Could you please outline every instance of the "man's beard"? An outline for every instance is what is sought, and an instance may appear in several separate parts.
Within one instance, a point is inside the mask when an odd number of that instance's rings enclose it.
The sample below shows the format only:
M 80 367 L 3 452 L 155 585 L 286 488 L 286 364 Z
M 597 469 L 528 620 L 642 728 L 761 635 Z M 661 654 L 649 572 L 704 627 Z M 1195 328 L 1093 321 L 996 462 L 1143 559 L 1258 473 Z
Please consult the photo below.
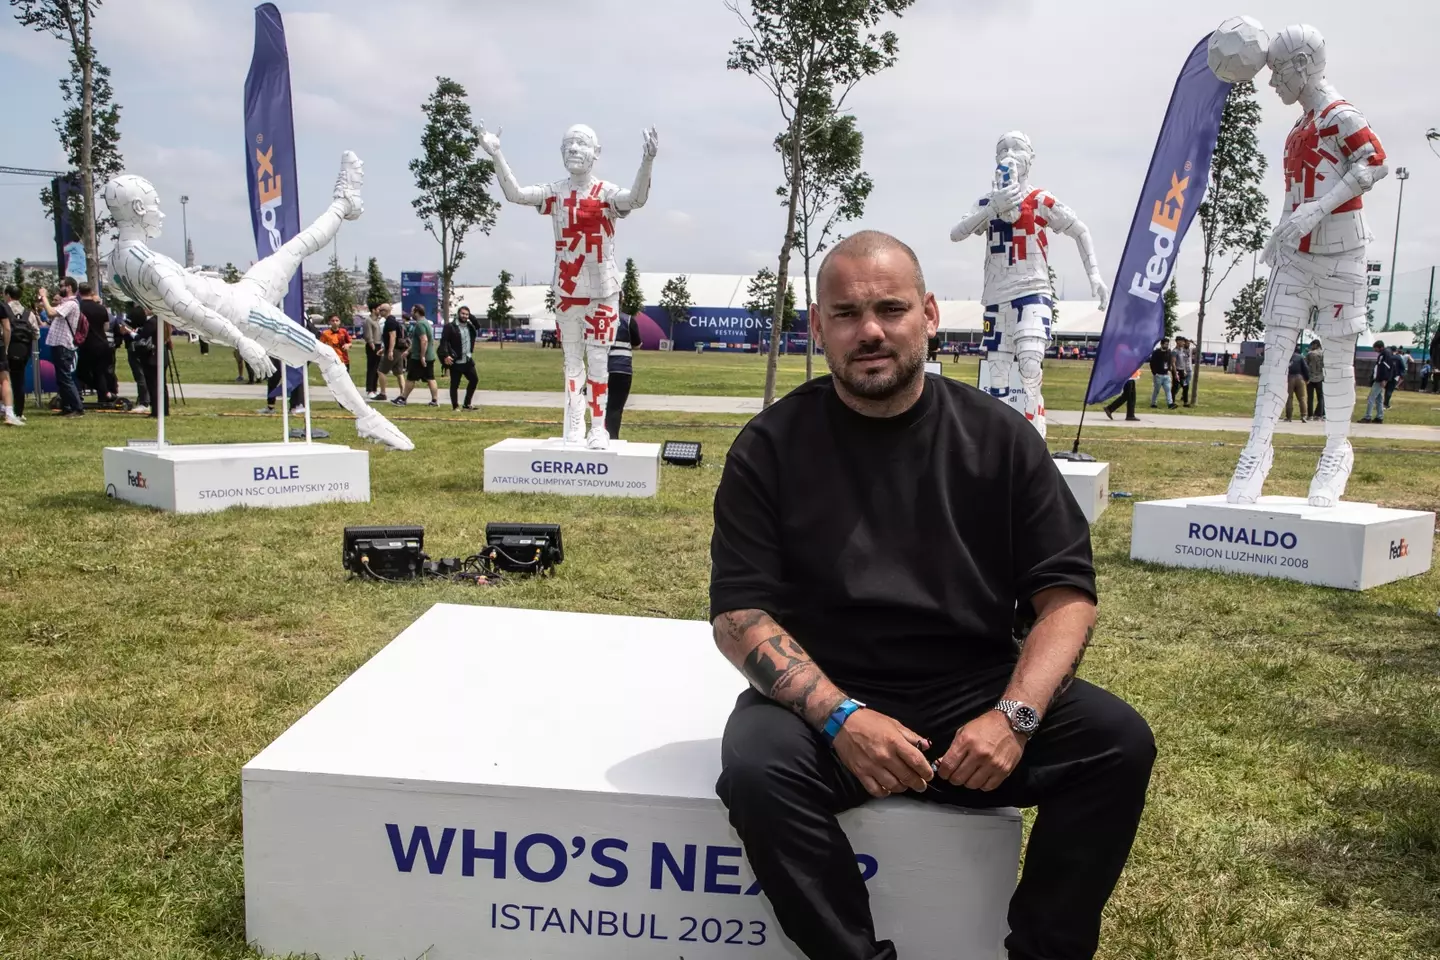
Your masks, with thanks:
M 923 375 L 925 354 L 922 346 L 907 357 L 888 345 L 877 349 L 862 347 L 848 354 L 838 364 L 827 350 L 825 359 L 833 377 L 851 394 L 866 400 L 883 401 L 903 392 Z M 874 357 L 895 357 L 895 366 L 885 371 L 852 374 L 848 371 L 853 362 Z

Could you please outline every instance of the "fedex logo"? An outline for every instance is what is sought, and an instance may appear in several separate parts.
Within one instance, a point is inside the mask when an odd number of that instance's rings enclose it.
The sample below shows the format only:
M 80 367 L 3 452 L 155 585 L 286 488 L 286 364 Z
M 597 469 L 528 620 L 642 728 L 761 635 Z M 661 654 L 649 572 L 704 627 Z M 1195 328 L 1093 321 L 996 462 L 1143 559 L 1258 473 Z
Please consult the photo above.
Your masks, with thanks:
M 1389 558 L 1393 560 L 1403 558 L 1408 556 L 1408 542 L 1402 537 L 1398 542 L 1392 541 L 1389 547 Z
M 278 251 L 283 243 L 277 223 L 278 211 L 283 202 L 283 178 L 274 170 L 274 145 L 263 151 L 257 146 L 255 150 L 257 197 L 258 195 L 261 223 L 269 238 L 272 251 Z M 257 142 L 263 141 L 263 135 L 257 135 Z
M 1147 262 L 1143 274 L 1137 271 L 1133 276 L 1128 292 L 1153 304 L 1157 301 L 1171 270 L 1178 228 L 1185 206 L 1185 195 L 1190 179 L 1188 175 L 1182 179 L 1172 172 L 1171 184 L 1162 200 L 1156 200 L 1148 229 L 1154 236 L 1154 254 Z
M 148 482 L 141 471 L 131 471 L 127 470 L 126 475 L 127 485 L 137 488 L 148 488 Z

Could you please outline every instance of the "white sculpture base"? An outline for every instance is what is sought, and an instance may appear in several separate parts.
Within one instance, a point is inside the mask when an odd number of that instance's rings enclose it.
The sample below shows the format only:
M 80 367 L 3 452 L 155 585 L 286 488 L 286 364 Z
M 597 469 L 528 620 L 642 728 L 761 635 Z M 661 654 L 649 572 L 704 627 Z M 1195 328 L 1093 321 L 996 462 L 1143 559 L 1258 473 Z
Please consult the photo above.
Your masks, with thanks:
M 488 447 L 484 453 L 484 492 L 521 492 L 592 496 L 653 497 L 658 493 L 660 444 L 611 440 L 607 450 L 590 450 L 582 444 L 566 444 L 561 438 L 541 439 L 509 438 Z
M 1109 462 L 1057 460 L 1055 463 L 1089 522 L 1093 525 L 1109 505 Z
M 1264 496 L 1256 505 L 1230 505 L 1222 495 L 1139 502 L 1134 507 L 1131 558 L 1173 566 L 1216 569 L 1354 590 L 1362 590 L 1427 572 L 1431 567 L 1435 513 L 1384 508 L 1370 503 L 1343 502 L 1334 508 L 1312 508 L 1304 498 Z
M 714 650 L 710 625 L 700 622 L 437 604 L 244 767 L 242 775 L 246 936 L 266 953 L 315 953 L 325 960 L 353 957 L 512 960 L 555 958 L 800 960 L 801 954 L 780 932 L 713 789 L 720 769 L 719 737 L 744 681 Z M 1006 929 L 1006 904 L 1015 884 L 1021 833 L 1017 810 L 967 811 L 895 797 L 841 815 L 868 886 L 879 935 L 895 939 L 901 956 L 996 960 Z M 667 682 L 641 667 L 663 655 Z
M 271 443 L 105 447 L 103 455 L 106 495 L 180 514 L 212 512 L 234 506 L 287 507 L 339 501 L 362 502 L 370 501 L 369 453 L 332 443 Z

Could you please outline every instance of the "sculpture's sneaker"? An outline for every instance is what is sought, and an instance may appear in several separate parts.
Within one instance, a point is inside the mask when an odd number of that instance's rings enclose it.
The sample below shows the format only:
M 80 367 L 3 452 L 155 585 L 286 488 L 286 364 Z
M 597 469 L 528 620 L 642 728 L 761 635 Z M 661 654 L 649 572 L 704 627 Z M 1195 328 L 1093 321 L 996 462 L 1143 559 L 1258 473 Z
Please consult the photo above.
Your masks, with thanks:
M 1267 444 L 1261 452 L 1255 452 L 1248 444 L 1241 454 L 1227 492 L 1227 502 L 1234 504 L 1253 504 L 1259 499 L 1266 478 L 1273 462 L 1273 449 Z
M 357 432 L 361 438 L 375 441 L 398 450 L 408 451 L 414 449 L 414 443 L 377 411 L 372 410 L 355 420 Z
M 610 438 L 607 430 L 602 426 L 593 426 L 587 438 L 586 444 L 589 449 L 596 450 L 603 450 L 608 448 Z
M 337 179 L 334 194 L 335 199 L 344 201 L 348 208 L 344 215 L 347 220 L 357 220 L 363 213 L 363 201 L 359 192 L 364 180 L 363 163 L 353 151 L 346 150 L 342 155 L 341 169 Z
M 1353 450 L 1348 440 L 1344 438 L 1327 442 L 1320 458 L 1315 475 L 1310 486 L 1308 502 L 1312 507 L 1331 507 L 1338 504 L 1343 495 L 1354 464 Z

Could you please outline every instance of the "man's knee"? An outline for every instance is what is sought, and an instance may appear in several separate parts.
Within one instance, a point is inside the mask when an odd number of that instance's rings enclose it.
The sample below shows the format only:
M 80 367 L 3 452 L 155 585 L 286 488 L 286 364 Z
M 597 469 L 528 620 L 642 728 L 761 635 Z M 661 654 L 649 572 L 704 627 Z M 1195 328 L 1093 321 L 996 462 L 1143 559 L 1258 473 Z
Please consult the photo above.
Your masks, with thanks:
M 1121 769 L 1132 774 L 1143 782 L 1148 780 L 1157 755 L 1157 748 L 1153 731 L 1140 713 L 1127 703 L 1116 698 L 1112 709 L 1106 712 L 1105 732 L 1113 747 L 1118 752 Z
M 819 777 L 806 760 L 815 750 L 813 739 L 803 721 L 784 708 L 770 702 L 745 704 L 743 699 L 727 724 L 721 744 L 722 770 L 716 785 L 717 794 L 728 809 L 763 807 L 783 795 L 806 792 L 806 784 L 819 785 Z

